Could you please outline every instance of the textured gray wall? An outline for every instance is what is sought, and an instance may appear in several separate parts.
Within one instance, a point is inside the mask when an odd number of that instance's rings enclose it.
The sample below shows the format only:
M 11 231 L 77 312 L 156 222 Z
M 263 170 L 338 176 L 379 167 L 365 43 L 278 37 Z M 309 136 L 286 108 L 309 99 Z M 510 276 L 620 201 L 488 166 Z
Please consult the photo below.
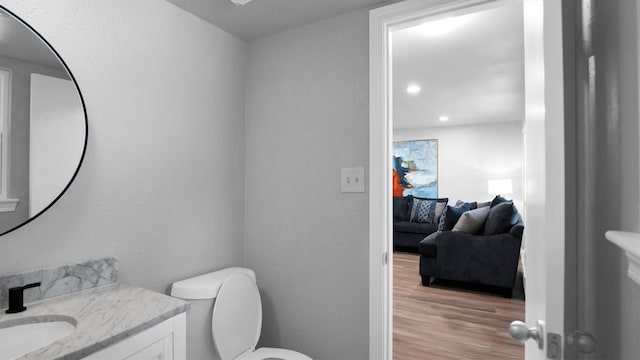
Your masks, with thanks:
M 63 57 L 78 81 L 87 106 L 89 123 L 89 143 L 84 163 L 74 184 L 52 208 L 27 226 L 0 238 L 0 274 L 8 274 L 109 256 L 119 257 L 121 280 L 165 293 L 174 281 L 227 266 L 243 264 L 243 190 L 245 142 L 244 137 L 244 78 L 247 47 L 245 43 L 164 1 L 148 0 L 84 1 L 79 0 L 47 1 L 0 0 L 1 4 L 21 16 L 44 36 Z M 190 342 L 188 355 L 193 359 L 210 358 L 208 344 Z M 202 328 L 211 319 L 188 317 L 189 329 Z
M 368 11 L 357 11 L 257 40 L 249 44 L 247 99 L 246 217 L 245 260 L 247 265 L 255 270 L 263 298 L 265 314 L 261 342 L 265 346 L 280 346 L 304 352 L 315 359 L 368 359 L 368 193 L 340 193 L 340 167 L 368 166 Z
M 620 1 L 618 12 L 620 19 L 612 19 L 610 24 L 605 25 L 605 30 L 617 23 L 620 30 L 620 36 L 615 46 L 619 55 L 619 66 L 611 65 L 618 70 L 617 77 L 621 82 L 618 88 L 621 126 L 618 131 L 619 142 L 614 140 L 608 145 L 612 151 L 619 151 L 621 165 L 620 178 L 614 181 L 611 177 L 607 177 L 611 182 L 608 186 L 620 188 L 621 201 L 619 230 L 640 232 L 640 148 L 639 143 L 640 129 L 639 98 L 640 92 L 638 88 L 639 70 L 638 44 L 639 6 L 637 1 Z M 617 272 L 621 278 L 619 295 L 620 303 L 619 312 L 614 316 L 620 323 L 620 338 L 615 340 L 619 342 L 620 352 L 620 359 L 640 359 L 640 343 L 637 336 L 640 332 L 640 285 L 628 278 L 627 273 L 627 260 L 620 249 L 619 253 L 623 260 L 618 263 Z M 616 123 L 616 118 L 609 118 L 610 123 Z M 605 308 L 609 308 L 605 302 Z M 604 293 L 600 295 L 605 298 Z
M 606 230 L 640 231 L 640 210 L 639 148 L 638 97 L 638 40 L 637 36 L 638 16 L 637 1 L 618 1 L 598 0 L 589 2 L 591 6 L 587 8 L 580 6 L 587 1 L 575 1 L 577 17 L 580 21 L 577 27 L 577 81 L 578 111 L 577 121 L 578 149 L 578 203 L 582 210 L 577 217 L 579 227 L 578 250 L 579 279 L 578 284 L 578 302 L 584 309 L 578 319 L 578 329 L 589 331 L 595 335 L 599 343 L 598 351 L 585 359 L 640 359 L 640 343 L 636 340 L 640 328 L 640 286 L 628 278 L 626 273 L 627 261 L 621 249 L 604 239 Z M 589 71 L 589 56 L 594 63 Z

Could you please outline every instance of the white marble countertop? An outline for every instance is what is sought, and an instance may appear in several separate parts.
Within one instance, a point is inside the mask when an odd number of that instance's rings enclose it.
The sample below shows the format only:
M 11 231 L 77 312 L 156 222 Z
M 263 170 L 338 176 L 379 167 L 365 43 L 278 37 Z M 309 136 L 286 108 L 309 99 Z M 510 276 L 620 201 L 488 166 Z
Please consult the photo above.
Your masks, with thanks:
M 145 289 L 121 283 L 116 283 L 26 304 L 28 310 L 17 314 L 0 313 L 0 322 L 27 317 L 46 318 L 52 315 L 74 318 L 77 322 L 77 326 L 69 335 L 51 344 L 19 358 L 20 360 L 79 359 L 98 351 L 174 316 L 187 311 L 190 306 L 188 302 Z

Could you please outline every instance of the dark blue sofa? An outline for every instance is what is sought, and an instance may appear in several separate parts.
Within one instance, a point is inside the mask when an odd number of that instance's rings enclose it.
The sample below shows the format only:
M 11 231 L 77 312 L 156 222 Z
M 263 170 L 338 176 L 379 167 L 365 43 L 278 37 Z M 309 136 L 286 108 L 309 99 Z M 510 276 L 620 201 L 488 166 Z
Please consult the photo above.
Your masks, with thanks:
M 419 242 L 429 235 L 437 231 L 438 227 L 438 221 L 431 223 L 410 222 L 410 215 L 414 196 L 408 196 L 406 197 L 393 197 L 393 240 L 394 250 L 401 250 L 413 252 L 418 252 Z M 444 207 L 448 203 L 448 198 L 441 198 L 439 199 L 434 199 Z
M 513 210 L 515 212 L 502 221 L 500 233 L 494 233 L 496 229 L 483 229 L 481 234 L 469 234 L 457 231 L 438 231 L 426 237 L 419 243 L 420 263 L 419 271 L 422 278 L 422 286 L 429 286 L 432 278 L 438 278 L 486 285 L 497 287 L 504 297 L 511 297 L 512 291 L 515 286 L 524 224 L 514 205 Z M 502 208 L 508 207 L 505 203 Z M 489 235 L 484 234 L 488 230 Z

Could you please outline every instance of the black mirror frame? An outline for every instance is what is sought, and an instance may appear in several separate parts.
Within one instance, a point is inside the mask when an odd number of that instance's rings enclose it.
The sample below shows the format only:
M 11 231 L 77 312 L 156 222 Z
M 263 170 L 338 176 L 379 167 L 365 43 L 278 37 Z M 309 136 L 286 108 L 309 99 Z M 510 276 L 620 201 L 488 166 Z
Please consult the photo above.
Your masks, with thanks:
M 0 236 L 7 234 L 25 226 L 41 215 L 49 209 L 63 196 L 74 181 L 84 161 L 87 149 L 89 127 L 86 107 L 84 99 L 78 83 L 70 69 L 60 55 L 44 37 L 30 25 L 21 18 L 1 4 L 0 9 L 11 16 L 25 26 L 47 46 L 55 55 L 65 69 L 74 85 L 79 96 L 84 116 L 85 127 L 84 142 L 81 156 L 76 169 L 67 184 L 54 200 L 38 213 L 20 224 L 15 226 L 8 230 L 1 232 Z

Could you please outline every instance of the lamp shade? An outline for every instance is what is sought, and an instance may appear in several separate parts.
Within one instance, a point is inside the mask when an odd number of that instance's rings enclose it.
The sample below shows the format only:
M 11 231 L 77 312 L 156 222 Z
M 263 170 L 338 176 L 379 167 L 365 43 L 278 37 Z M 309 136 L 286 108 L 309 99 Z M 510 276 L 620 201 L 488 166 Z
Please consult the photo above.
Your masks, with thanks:
M 496 180 L 488 180 L 488 193 L 494 195 L 510 194 L 513 193 L 512 179 L 498 179 Z

